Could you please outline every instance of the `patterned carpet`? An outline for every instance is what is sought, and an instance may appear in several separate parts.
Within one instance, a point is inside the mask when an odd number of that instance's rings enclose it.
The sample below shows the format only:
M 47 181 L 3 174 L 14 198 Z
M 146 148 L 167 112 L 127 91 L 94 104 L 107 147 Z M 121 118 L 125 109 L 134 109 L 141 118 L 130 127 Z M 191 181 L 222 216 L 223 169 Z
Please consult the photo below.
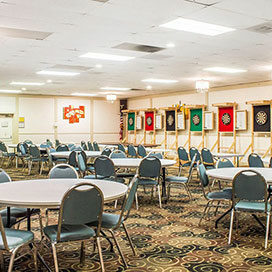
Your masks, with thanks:
M 114 272 L 129 271 L 134 272 L 181 272 L 185 271 L 194 272 L 241 272 L 272 271 L 272 254 L 270 242 L 267 250 L 264 250 L 264 231 L 250 215 L 240 215 L 238 228 L 234 230 L 233 241 L 231 245 L 227 245 L 227 239 L 229 223 L 229 215 L 220 223 L 217 230 L 214 226 L 214 214 L 212 209 L 209 221 L 204 221 L 199 228 L 198 223 L 206 202 L 199 188 L 195 177 L 190 186 L 194 199 L 190 202 L 184 190 L 174 189 L 168 203 L 163 205 L 163 209 L 159 209 L 157 198 L 151 200 L 150 195 L 140 191 L 139 203 L 141 208 L 137 211 L 134 206 L 127 222 L 127 226 L 138 253 L 136 258 L 132 253 L 122 229 L 118 232 L 117 236 L 129 266 L 126 271 L 122 265 L 122 261 L 118 253 L 111 253 L 107 242 L 103 240 L 102 245 L 106 272 Z M 85 271 L 100 271 L 100 265 L 97 252 L 93 253 L 93 244 L 89 244 L 86 249 L 86 264 L 82 267 L 79 262 L 79 243 L 58 245 L 58 256 L 60 271 L 64 272 Z M 33 271 L 33 262 L 31 256 L 27 255 L 15 263 L 14 271 Z M 21 170 L 5 169 L 14 180 L 38 178 L 42 176 L 35 175 L 26 176 Z M 53 270 L 53 260 L 51 249 L 43 247 L 39 249 L 46 262 Z M 32 229 L 36 235 L 38 244 L 40 238 L 37 218 L 33 222 Z M 57 214 L 51 213 L 50 223 L 57 222 Z M 114 211 L 113 206 L 106 206 L 107 210 Z M 6 269 L 9 261 L 6 257 Z M 42 267 L 39 271 L 46 271 Z M 44 173 L 43 178 L 47 176 Z

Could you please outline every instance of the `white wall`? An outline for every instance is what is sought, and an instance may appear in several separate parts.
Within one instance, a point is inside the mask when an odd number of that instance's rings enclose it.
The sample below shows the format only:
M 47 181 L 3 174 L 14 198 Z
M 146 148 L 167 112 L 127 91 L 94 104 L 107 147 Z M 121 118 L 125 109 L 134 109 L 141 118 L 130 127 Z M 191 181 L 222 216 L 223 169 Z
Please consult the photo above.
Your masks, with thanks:
M 228 102 L 236 102 L 238 105 L 238 110 L 248 110 L 248 129 L 245 131 L 241 131 L 237 132 L 237 152 L 243 153 L 251 142 L 251 105 L 246 104 L 247 101 L 263 100 L 272 100 L 272 86 L 262 86 L 260 87 L 252 87 L 219 91 L 210 91 L 207 95 L 195 93 L 176 94 L 170 95 L 172 94 L 142 98 L 132 98 L 128 100 L 128 108 L 132 110 L 135 109 L 142 109 L 148 107 L 158 108 L 169 107 L 179 103 L 184 104 L 203 104 L 207 105 L 207 110 L 215 112 L 215 126 L 214 130 L 206 132 L 205 142 L 205 146 L 211 149 L 217 138 L 217 107 L 212 107 L 212 104 Z M 265 135 L 255 135 L 255 151 L 261 154 L 270 146 L 270 139 L 269 134 Z M 183 145 L 188 138 L 189 120 L 186 120 L 186 131 L 179 131 L 178 144 Z M 196 146 L 200 143 L 201 137 L 196 133 L 192 133 L 191 142 L 191 146 Z M 232 137 L 228 136 L 223 136 L 221 144 L 223 146 L 229 146 L 232 142 Z M 163 130 L 156 132 L 156 137 L 157 143 L 161 143 L 164 138 Z M 175 141 L 175 134 L 173 134 L 168 136 L 168 147 Z M 141 141 L 143 138 L 143 131 L 139 131 L 137 134 L 137 141 Z M 146 140 L 150 142 L 151 136 Z M 130 139 L 133 139 L 133 135 L 130 135 Z M 144 116 L 143 111 L 139 114 Z M 158 113 L 165 113 L 162 110 Z

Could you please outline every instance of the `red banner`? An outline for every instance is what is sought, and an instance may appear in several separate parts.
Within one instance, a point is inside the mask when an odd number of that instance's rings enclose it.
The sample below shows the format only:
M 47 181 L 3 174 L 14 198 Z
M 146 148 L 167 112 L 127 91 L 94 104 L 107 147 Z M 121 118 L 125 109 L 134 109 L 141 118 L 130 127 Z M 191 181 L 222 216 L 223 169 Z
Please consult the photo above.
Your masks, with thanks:
M 219 132 L 233 132 L 234 128 L 234 124 L 233 120 L 234 118 L 234 114 L 233 107 L 225 107 L 223 108 L 219 108 L 219 121 L 218 119 L 219 125 Z
M 153 131 L 154 129 L 154 112 L 145 112 L 145 130 L 148 131 Z

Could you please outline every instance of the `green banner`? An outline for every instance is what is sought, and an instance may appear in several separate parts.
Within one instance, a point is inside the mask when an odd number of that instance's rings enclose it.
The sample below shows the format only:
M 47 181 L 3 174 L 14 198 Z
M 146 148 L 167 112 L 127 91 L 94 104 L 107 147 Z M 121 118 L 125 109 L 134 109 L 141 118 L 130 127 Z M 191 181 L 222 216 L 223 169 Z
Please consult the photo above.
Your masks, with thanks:
M 191 109 L 190 112 L 190 131 L 202 131 L 202 109 Z
M 128 113 L 128 131 L 133 131 L 135 128 L 135 113 Z

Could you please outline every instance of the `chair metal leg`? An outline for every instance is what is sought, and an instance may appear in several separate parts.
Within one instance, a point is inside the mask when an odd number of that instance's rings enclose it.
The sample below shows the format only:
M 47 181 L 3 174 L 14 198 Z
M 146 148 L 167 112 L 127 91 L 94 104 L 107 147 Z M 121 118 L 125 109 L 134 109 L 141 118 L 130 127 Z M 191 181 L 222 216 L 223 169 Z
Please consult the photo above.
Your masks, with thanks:
M 267 221 L 266 228 L 265 243 L 265 250 L 267 248 L 268 242 L 269 233 L 270 225 L 270 212 L 267 212 Z
M 58 262 L 57 257 L 56 245 L 55 243 L 51 243 L 53 255 L 54 261 L 55 271 L 58 272 L 59 272 Z
M 135 257 L 137 255 L 136 251 L 131 239 L 126 227 L 124 223 L 122 223 L 122 225 L 124 229 L 128 240 L 131 248 L 134 255 Z
M 80 263 L 83 265 L 85 265 L 85 242 L 83 241 L 81 242 L 80 255 Z
M 139 208 L 138 203 L 138 199 L 137 192 L 135 194 L 135 198 L 136 208 L 138 211 Z
M 109 229 L 109 231 L 111 234 L 113 238 L 117 248 L 124 264 L 124 267 L 127 268 L 128 268 L 127 264 L 121 249 L 115 235 L 113 231 Z
M 206 212 L 209 206 L 210 202 L 211 201 L 208 201 L 205 207 L 202 215 L 199 222 L 199 226 L 200 226 L 202 221 L 206 214 Z
M 49 211 L 47 208 L 45 213 L 46 219 L 46 226 L 48 226 L 49 216 Z
M 116 199 L 115 202 L 114 207 L 116 210 L 117 206 L 118 201 Z
M 170 191 L 171 187 L 170 184 L 168 184 L 167 189 L 167 201 L 170 197 Z
M 161 199 L 160 186 L 158 183 L 157 188 L 158 196 L 159 200 L 159 204 L 160 208 L 162 208 Z
M 231 212 L 231 216 L 230 225 L 229 233 L 228 244 L 231 244 L 232 235 L 233 229 L 234 213 L 235 215 L 234 207 Z
M 44 236 L 43 231 L 43 226 L 42 219 L 41 210 L 38 215 L 39 219 L 40 230 L 41 238 Z
M 40 175 L 42 175 L 43 168 L 44 164 L 44 162 L 42 162 L 41 165 L 40 171 Z
M 0 269 L 1 271 L 5 271 L 5 265 L 3 252 L 1 250 L 0 255 Z
M 104 262 L 103 259 L 102 251 L 100 242 L 100 238 L 98 237 L 96 238 L 96 242 L 98 249 L 99 256 L 101 267 L 101 271 L 104 272 L 105 272 Z
M 183 184 L 185 188 L 190 199 L 190 200 L 194 199 L 192 197 L 192 195 L 187 184 Z
M 34 264 L 35 270 L 35 272 L 38 272 L 38 268 L 37 255 L 37 248 L 35 244 L 33 242 L 30 246 L 30 249 L 33 255 Z
M 13 251 L 12 251 L 9 264 L 8 271 L 8 272 L 12 272 L 13 268 L 13 266 L 15 258 L 17 252 L 20 247 L 15 248 Z

